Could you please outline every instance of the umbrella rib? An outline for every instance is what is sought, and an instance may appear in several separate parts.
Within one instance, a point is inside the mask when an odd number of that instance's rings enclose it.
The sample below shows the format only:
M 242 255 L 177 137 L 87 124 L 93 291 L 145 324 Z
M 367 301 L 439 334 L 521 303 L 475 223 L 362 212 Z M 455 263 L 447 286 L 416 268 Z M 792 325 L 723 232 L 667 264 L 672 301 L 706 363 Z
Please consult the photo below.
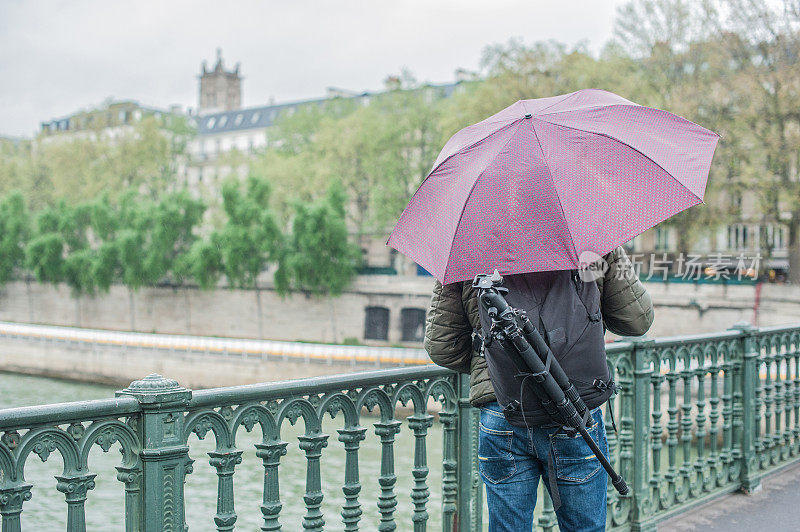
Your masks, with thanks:
M 561 110 L 557 110 L 549 113 L 537 113 L 536 116 L 546 116 L 553 115 L 561 113 L 570 113 L 589 110 L 611 107 L 623 106 L 642 107 L 641 105 L 631 102 L 628 104 L 620 103 L 616 103 L 595 105 L 579 108 Z
M 524 121 L 524 119 L 516 119 L 516 130 L 511 134 L 506 142 L 501 146 L 496 155 L 489 160 L 484 168 L 478 174 L 462 207 L 449 248 L 447 256 L 447 262 L 442 277 L 443 282 L 447 278 L 447 274 L 450 267 L 450 262 L 453 244 L 463 218 L 466 207 L 469 200 L 472 195 L 477 184 L 483 174 L 486 170 L 496 158 L 499 153 L 502 152 L 515 136 L 517 131 Z
M 544 152 L 533 121 L 531 121 L 531 126 L 538 145 L 547 170 L 547 174 L 550 179 L 557 198 L 562 215 L 569 235 L 573 250 L 574 256 L 578 258 L 577 250 L 576 250 L 574 238 L 564 211 L 559 194 L 554 182 L 547 159 Z
M 568 100 L 573 97 L 581 91 L 575 91 L 573 92 L 568 94 L 563 98 L 562 99 L 557 101 L 552 104 L 541 109 L 534 114 L 538 115 L 541 114 L 541 111 L 549 109 Z
M 703 198 L 689 188 L 679 180 L 670 172 L 666 170 L 663 166 L 638 149 L 623 141 L 617 138 L 607 134 L 590 131 L 586 131 L 581 129 L 561 124 L 554 123 L 539 117 L 533 117 L 552 125 L 565 128 L 586 134 L 587 133 L 605 137 L 610 139 L 629 148 L 638 153 L 657 166 L 662 170 L 682 187 L 702 202 L 703 202 Z
M 722 139 L 722 136 L 715 132 L 708 129 L 703 126 L 674 113 L 661 109 L 654 108 L 641 105 L 634 102 L 630 102 L 628 103 L 616 103 L 588 106 L 588 107 L 555 111 L 550 113 L 536 113 L 536 117 L 548 116 L 563 113 L 573 113 L 577 112 L 597 109 L 623 106 L 648 109 L 665 113 L 675 117 L 689 124 L 696 126 L 713 134 Z M 580 131 L 582 130 L 575 128 L 570 128 Z M 562 124 L 553 124 L 557 126 Z M 562 126 L 566 128 L 571 126 Z M 546 121 L 543 117 L 541 120 Z M 603 133 L 595 133 L 599 135 Z
M 486 124 L 490 124 L 508 122 L 504 126 L 497 129 L 472 143 L 461 148 L 443 160 L 430 171 L 423 181 L 423 182 L 439 168 L 449 160 L 460 153 L 473 147 L 494 135 L 513 125 L 516 121 L 521 119 L 521 117 L 509 122 L 508 120 L 499 120 L 490 122 L 486 122 Z

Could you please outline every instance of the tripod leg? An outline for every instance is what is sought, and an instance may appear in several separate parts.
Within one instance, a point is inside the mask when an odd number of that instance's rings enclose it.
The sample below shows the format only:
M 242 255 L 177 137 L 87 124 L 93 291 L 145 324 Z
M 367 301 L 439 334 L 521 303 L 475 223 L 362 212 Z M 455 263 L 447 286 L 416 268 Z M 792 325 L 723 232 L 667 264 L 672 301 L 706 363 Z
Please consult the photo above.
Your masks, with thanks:
M 629 493 L 629 489 L 624 479 L 615 471 L 613 467 L 592 438 L 584 426 L 576 428 L 584 440 L 598 459 L 603 467 L 606 471 L 611 479 L 614 488 L 622 495 L 626 495 Z
M 587 409 L 585 404 L 574 386 L 570 381 L 539 332 L 527 316 L 521 311 L 517 316 L 523 331 L 525 337 L 541 360 L 545 363 L 548 358 L 553 357 L 550 367 L 550 372 L 567 397 L 574 405 L 580 416 L 583 417 Z

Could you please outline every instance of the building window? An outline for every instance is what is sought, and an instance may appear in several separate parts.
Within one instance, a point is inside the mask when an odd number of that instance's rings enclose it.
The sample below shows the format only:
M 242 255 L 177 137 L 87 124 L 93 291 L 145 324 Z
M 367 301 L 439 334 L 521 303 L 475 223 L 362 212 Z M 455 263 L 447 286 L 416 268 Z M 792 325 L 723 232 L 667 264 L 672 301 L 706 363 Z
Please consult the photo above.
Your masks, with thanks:
M 655 251 L 669 251 L 669 228 L 660 226 L 655 227 Z
M 785 250 L 785 227 L 781 225 L 771 224 L 761 225 L 760 232 L 761 244 L 774 251 L 778 250 L 783 251 Z
M 365 321 L 364 338 L 368 340 L 388 340 L 389 316 L 389 309 L 384 307 L 365 307 Z
M 224 127 L 227 122 L 227 116 L 223 115 L 224 116 L 220 117 L 218 126 L 220 127 Z
M 235 117 L 234 124 L 237 126 L 241 125 L 243 120 L 243 115 L 241 114 L 239 114 Z
M 216 118 L 212 117 L 211 119 L 210 117 L 206 123 L 206 128 L 209 129 L 213 129 L 216 122 Z
M 255 112 L 251 117 L 250 121 L 253 124 L 257 123 L 260 118 L 260 112 Z
M 424 337 L 426 310 L 415 308 L 403 308 L 401 312 L 402 341 L 407 342 L 421 342 Z
M 744 224 L 735 224 L 728 226 L 727 245 L 729 250 L 744 250 L 748 248 L 748 226 Z

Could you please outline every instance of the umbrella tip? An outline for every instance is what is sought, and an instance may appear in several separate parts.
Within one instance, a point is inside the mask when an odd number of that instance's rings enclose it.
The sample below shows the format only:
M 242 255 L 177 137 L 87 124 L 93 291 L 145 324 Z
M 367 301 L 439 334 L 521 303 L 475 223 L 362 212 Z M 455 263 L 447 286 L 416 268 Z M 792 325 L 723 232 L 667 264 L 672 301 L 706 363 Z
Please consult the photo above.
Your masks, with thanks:
M 526 113 L 524 116 L 525 119 L 529 119 L 532 118 L 532 114 L 530 113 Z

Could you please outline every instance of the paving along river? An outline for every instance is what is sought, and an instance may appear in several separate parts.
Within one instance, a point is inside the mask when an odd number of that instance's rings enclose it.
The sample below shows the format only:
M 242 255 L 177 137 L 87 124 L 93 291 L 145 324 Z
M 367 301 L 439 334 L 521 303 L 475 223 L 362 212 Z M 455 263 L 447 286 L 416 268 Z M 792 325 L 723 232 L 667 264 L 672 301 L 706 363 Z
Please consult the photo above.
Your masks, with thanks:
M 113 387 L 4 373 L 0 373 L 0 408 L 113 397 Z M 108 454 L 96 446 L 89 458 L 90 471 L 97 474 L 95 489 L 90 492 L 86 504 L 87 530 L 94 532 L 124 531 L 123 484 L 117 480 L 114 467 L 121 462 L 117 444 Z M 23 530 L 40 531 L 63 529 L 67 511 L 63 494 L 57 491 L 54 475 L 61 473 L 62 462 L 55 452 L 44 464 L 33 454 L 26 463 L 26 479 L 34 484 L 32 499 L 25 503 L 22 515 Z M 190 456 L 197 461 L 186 485 L 186 517 L 190 531 L 201 532 L 214 530 L 213 517 L 216 507 L 216 476 L 206 454 L 213 449 L 213 435 L 209 434 L 204 440 L 190 439 Z M 260 508 L 264 470 L 253 446 L 261 437 L 257 428 L 250 433 L 240 429 L 236 445 L 244 451 L 242 464 L 238 465 L 234 477 L 238 530 L 255 531 L 262 525 Z M 303 430 L 301 419 L 296 426 L 284 425 L 281 438 L 290 443 L 288 453 L 281 461 L 280 472 L 282 509 L 281 522 L 285 531 L 299 531 L 305 509 L 302 497 L 305 485 L 305 458 L 297 446 L 297 437 Z M 322 458 L 323 508 L 327 530 L 342 530 L 341 510 L 345 452 L 342 445 L 336 438 L 336 429 L 341 427 L 341 415 L 333 420 L 326 418 L 323 429 L 330 437 Z M 364 418 L 361 425 L 369 427 L 366 440 L 362 443 L 359 461 L 362 489 L 360 500 L 363 512 L 361 530 L 377 530 L 379 515 L 376 504 L 378 491 L 377 477 L 380 466 L 379 441 L 371 427 L 372 419 Z M 413 437 L 405 422 L 395 444 L 395 456 L 398 531 L 411 530 L 412 505 L 410 500 L 413 460 Z M 430 493 L 428 530 L 441 530 L 441 482 L 442 430 L 436 422 L 429 432 L 427 444 Z

